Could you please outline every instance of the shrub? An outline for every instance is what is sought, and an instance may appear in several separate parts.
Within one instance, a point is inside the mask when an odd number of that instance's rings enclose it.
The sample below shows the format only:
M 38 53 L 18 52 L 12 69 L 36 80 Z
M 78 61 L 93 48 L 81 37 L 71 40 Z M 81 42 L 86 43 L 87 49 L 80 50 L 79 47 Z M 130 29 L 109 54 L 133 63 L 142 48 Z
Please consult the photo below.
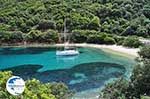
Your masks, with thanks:
M 138 48 L 138 47 L 142 45 L 142 44 L 141 40 L 140 42 L 138 38 L 133 36 L 130 36 L 126 38 L 123 43 L 123 46 L 130 47 Z
M 56 31 L 52 30 L 49 30 L 45 32 L 40 35 L 40 38 L 42 38 L 41 42 L 53 43 L 57 43 L 59 39 L 58 34 Z
M 52 84 L 51 84 L 50 88 L 52 92 L 53 96 L 54 94 L 56 98 L 59 99 L 68 99 L 69 96 L 70 98 L 73 94 L 73 92 L 67 89 L 69 88 L 63 83 L 54 83 Z
M 2 43 L 9 42 L 10 38 L 10 33 L 6 31 L 0 31 L 0 42 Z
M 52 85 L 48 84 L 43 84 L 39 81 L 35 79 L 30 80 L 26 81 L 26 87 L 24 93 L 23 92 L 22 96 L 27 99 L 28 98 L 39 99 L 37 98 L 46 99 L 50 99 L 48 98 L 52 99 L 56 99 L 56 98 L 52 93 L 51 89 L 48 87 Z
M 140 61 L 139 59 L 139 64 L 136 66 L 135 67 L 133 71 L 133 73 L 131 77 L 131 81 L 134 86 L 135 91 L 136 89 L 137 94 L 146 95 L 150 95 L 150 85 L 149 87 L 150 81 L 150 56 L 149 58 L 150 54 L 150 48 L 149 46 L 145 46 L 142 48 L 141 49 L 139 53 L 140 57 L 139 56 Z
M 19 31 L 4 31 L 6 32 L 2 31 L 0 33 L 0 42 L 5 43 L 15 43 L 22 42 L 24 38 L 23 35 L 23 33 Z
M 58 38 L 59 39 L 57 31 L 51 30 L 47 30 L 46 32 L 42 32 L 38 30 L 31 30 L 29 33 L 25 34 L 21 33 L 23 32 L 17 31 L 0 31 L 0 42 L 3 43 L 16 43 L 23 42 L 24 40 L 31 43 L 36 42 L 40 42 L 40 43 L 44 42 L 45 44 L 45 42 L 50 43 L 54 43 L 58 42 Z
M 0 31 L 6 31 L 10 30 L 11 26 L 9 25 L 4 24 L 0 24 Z
M 150 46 L 145 46 L 141 48 L 139 52 L 138 52 L 141 58 L 146 58 L 150 59 Z
M 26 81 L 26 85 L 25 90 L 22 95 L 18 96 L 18 97 L 11 95 L 7 92 L 6 88 L 5 88 L 7 80 L 12 76 L 12 72 L 8 71 L 3 71 L 5 72 L 0 72 L 0 99 L 21 99 L 19 98 L 28 99 L 68 99 L 71 95 L 72 97 L 72 92 L 69 90 L 67 86 L 61 83 L 46 83 L 44 84 L 39 81 L 35 79 L 29 80 Z
M 23 33 L 19 31 L 13 31 L 15 32 L 10 32 L 10 38 L 9 38 L 11 42 L 11 43 L 15 43 L 22 42 L 24 40 Z
M 72 34 L 72 38 L 73 42 L 80 43 L 87 42 L 87 43 L 102 44 L 115 44 L 115 39 L 113 39 L 113 36 L 105 33 L 104 32 L 100 32 L 92 30 L 74 30 Z
M 120 79 L 116 81 L 108 84 L 105 88 L 101 91 L 99 99 L 126 99 L 125 93 L 126 93 L 128 86 L 129 85 L 127 80 L 123 79 Z
M 105 45 L 106 44 L 115 44 L 116 42 L 114 41 L 116 40 L 111 37 L 108 37 L 104 38 Z
M 55 22 L 48 20 L 42 20 L 38 25 L 37 29 L 41 30 L 54 29 L 56 28 L 56 26 Z
M 149 87 L 150 79 L 150 62 L 148 61 L 143 61 L 143 62 L 142 66 L 141 64 L 136 65 L 133 71 L 131 78 L 131 84 L 134 85 L 133 88 L 135 90 L 134 92 L 138 98 L 139 97 L 141 96 L 139 95 L 150 95 L 150 85 Z
M 100 19 L 99 18 L 95 16 L 91 21 L 88 26 L 88 29 L 93 30 L 99 30 L 100 24 Z
M 103 41 L 103 37 L 102 39 L 101 36 L 97 35 L 90 35 L 89 37 L 88 35 L 87 42 L 88 43 L 100 44 L 103 43 L 104 39 Z
M 122 45 L 124 41 L 125 37 L 114 35 L 113 37 L 117 45 Z
M 78 43 L 82 43 L 86 42 L 89 35 L 96 34 L 97 32 L 93 30 L 92 31 L 90 30 L 73 30 L 72 33 L 72 38 L 70 39 L 74 40 L 72 41 Z
M 46 43 L 44 42 L 50 43 L 54 43 L 58 42 L 59 37 L 58 39 L 58 33 L 56 31 L 52 30 L 47 30 L 46 32 L 42 32 L 38 30 L 33 30 L 29 32 L 26 36 L 26 41 L 31 42 L 35 42 Z
M 124 40 L 121 40 L 117 42 L 117 45 L 123 45 Z
M 41 31 L 37 30 L 31 30 L 30 32 L 26 34 L 26 38 L 25 36 L 26 41 L 31 42 L 38 42 L 40 35 L 42 34 Z

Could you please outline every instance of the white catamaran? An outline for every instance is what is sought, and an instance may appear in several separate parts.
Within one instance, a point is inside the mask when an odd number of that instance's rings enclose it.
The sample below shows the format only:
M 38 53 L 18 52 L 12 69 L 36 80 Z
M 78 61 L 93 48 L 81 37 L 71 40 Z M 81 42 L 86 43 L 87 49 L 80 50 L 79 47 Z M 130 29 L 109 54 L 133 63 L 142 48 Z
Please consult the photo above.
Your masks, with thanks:
M 66 20 L 64 20 L 64 34 L 63 32 L 64 38 L 64 50 L 57 50 L 56 53 L 57 56 L 74 56 L 79 54 L 79 52 L 76 48 L 72 47 L 69 46 L 69 42 L 70 41 L 66 42 Z

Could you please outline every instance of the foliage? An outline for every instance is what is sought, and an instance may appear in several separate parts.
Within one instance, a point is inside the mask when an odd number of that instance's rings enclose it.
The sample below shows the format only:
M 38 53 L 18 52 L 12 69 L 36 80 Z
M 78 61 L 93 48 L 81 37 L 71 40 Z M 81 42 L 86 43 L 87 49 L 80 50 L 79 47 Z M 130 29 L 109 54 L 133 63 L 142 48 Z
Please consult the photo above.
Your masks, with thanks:
M 33 30 L 28 33 L 27 34 L 25 38 L 26 41 L 31 42 L 35 42 L 39 41 L 40 37 L 41 33 L 42 35 L 41 31 L 37 30 Z
M 94 35 L 89 35 L 87 38 L 87 43 L 92 43 L 99 44 L 103 44 L 104 40 L 105 39 L 101 37 L 103 36 L 97 35 L 92 34 Z
M 23 33 L 19 31 L 11 31 L 13 32 L 5 31 L 0 31 L 0 42 L 6 43 L 4 42 L 11 43 L 22 42 L 24 38 L 23 35 Z
M 114 39 L 115 38 L 110 37 L 106 37 L 105 39 L 104 37 L 104 42 L 107 44 L 115 44 L 116 43 Z
M 126 81 L 128 80 L 121 79 L 123 80 L 118 80 L 113 83 L 111 83 L 105 86 L 107 87 L 103 89 L 100 94 L 100 99 L 148 99 L 150 95 L 150 84 L 149 86 L 150 82 L 150 56 L 149 58 L 150 52 L 150 48 L 149 46 L 145 46 L 143 47 L 142 47 L 139 53 L 138 65 L 135 66 L 133 70 L 132 74 L 130 78 L 130 80 Z
M 77 43 L 81 43 L 85 42 L 87 43 L 102 44 L 115 44 L 115 39 L 110 35 L 106 33 L 102 32 L 101 33 L 94 30 L 74 30 L 72 34 L 72 40 Z
M 95 30 L 99 30 L 100 28 L 100 19 L 99 18 L 95 16 L 88 25 L 88 29 Z
M 120 79 L 116 81 L 108 84 L 105 88 L 105 89 L 102 90 L 100 95 L 99 99 L 126 99 L 126 98 L 125 94 L 127 89 L 129 85 L 127 80 L 123 79 Z
M 26 81 L 25 86 L 26 84 L 25 90 L 22 95 L 18 96 L 14 96 L 9 94 L 6 89 L 5 87 L 6 85 L 7 80 L 12 76 L 12 72 L 8 71 L 3 71 L 5 72 L 0 72 L 0 98 L 3 99 L 18 99 L 22 98 L 29 99 L 65 99 L 69 98 L 72 94 L 73 93 L 69 90 L 67 86 L 62 83 L 46 83 L 44 84 L 39 81 L 35 79 L 29 80 Z
M 138 94 L 146 95 L 150 95 L 150 85 L 149 87 L 150 79 L 150 56 L 149 58 L 150 52 L 150 47 L 148 46 L 144 46 L 139 53 L 140 57 L 139 56 L 139 61 L 140 63 L 134 68 L 133 73 L 131 77 L 131 82 L 133 83 L 134 87 L 134 88 Z
M 44 32 L 42 32 L 38 30 L 33 30 L 28 33 L 25 38 L 27 40 L 25 41 L 32 42 L 46 43 L 54 43 L 58 42 L 58 33 L 56 31 L 49 29 L 51 30 L 48 30 Z
M 145 60 L 144 62 L 143 60 L 143 64 L 138 64 L 133 71 L 133 75 L 131 77 L 131 81 L 134 86 L 133 87 L 135 90 L 136 96 L 139 96 L 140 94 L 143 95 L 150 95 L 150 85 L 149 87 L 150 79 L 149 81 L 150 77 L 150 72 L 149 74 L 150 68 L 149 70 L 150 66 L 150 62 Z
M 119 36 L 114 35 L 113 37 L 115 40 L 118 46 L 119 45 L 123 45 L 123 43 L 125 39 L 125 37 Z
M 72 38 L 71 38 L 73 42 L 80 43 L 86 42 L 87 38 L 86 34 L 87 32 L 83 30 L 74 30 L 72 33 Z
M 3 43 L 11 43 L 9 44 L 14 43 L 21 43 L 25 41 L 29 43 L 35 42 L 44 43 L 54 43 L 58 42 L 58 35 L 57 31 L 49 29 L 49 30 L 44 31 L 44 32 L 37 30 L 32 30 L 28 33 L 25 34 L 19 31 L 0 31 L 0 42 Z
M 141 58 L 146 59 L 144 58 L 149 59 L 150 59 L 150 46 L 143 46 L 145 47 L 141 48 L 140 52 L 138 52 Z
M 141 96 L 141 99 L 150 99 L 150 97 L 146 96 Z
M 73 92 L 68 90 L 68 88 L 65 84 L 61 83 L 53 83 L 55 84 L 51 84 L 50 89 L 52 90 L 52 94 L 55 95 L 56 98 L 59 99 L 67 99 L 73 95 Z
M 22 96 L 25 98 L 27 98 L 34 99 L 32 98 L 36 99 L 40 98 L 41 99 L 45 98 L 43 99 L 50 99 L 48 98 L 52 99 L 56 99 L 56 98 L 52 93 L 50 88 L 48 87 L 52 85 L 48 84 L 44 84 L 40 83 L 41 82 L 35 79 L 31 79 L 33 80 L 26 81 L 26 86 L 25 91 Z
M 23 33 L 29 33 L 34 29 L 40 30 L 43 34 L 43 31 L 47 31 L 48 29 L 52 29 L 62 33 L 63 30 L 64 24 L 65 18 L 66 20 L 66 26 L 68 32 L 72 32 L 74 30 L 95 30 L 100 33 L 103 32 L 111 34 L 119 35 L 123 36 L 134 35 L 146 37 L 150 37 L 150 5 L 150 1 L 148 0 L 62 0 L 64 1 L 58 0 L 1 0 L 0 3 L 1 4 L 0 9 L 0 31 L 9 32 L 16 31 L 20 31 Z M 78 42 L 83 42 L 82 40 Z
M 42 41 L 50 43 L 54 43 L 58 42 L 59 36 L 58 38 L 58 33 L 56 31 L 52 30 L 47 30 L 46 32 L 42 34 L 43 40 Z
M 56 28 L 56 26 L 55 22 L 47 20 L 41 20 L 43 21 L 39 22 L 37 29 L 41 30 L 54 29 Z
M 139 39 L 137 37 L 131 36 L 126 38 L 125 39 L 123 42 L 123 46 L 132 47 L 137 48 L 142 45 L 141 41 L 139 41 Z

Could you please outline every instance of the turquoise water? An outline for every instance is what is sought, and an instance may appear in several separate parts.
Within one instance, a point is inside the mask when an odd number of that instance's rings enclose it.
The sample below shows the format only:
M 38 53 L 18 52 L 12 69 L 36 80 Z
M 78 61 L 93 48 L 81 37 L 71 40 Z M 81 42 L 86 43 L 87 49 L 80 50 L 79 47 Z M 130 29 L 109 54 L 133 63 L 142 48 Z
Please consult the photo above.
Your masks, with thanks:
M 130 75 L 134 61 L 132 59 L 102 51 L 103 50 L 92 48 L 77 48 L 80 52 L 80 54 L 76 56 L 71 56 L 59 57 L 55 55 L 56 51 L 56 48 L 48 47 L 37 47 L 21 48 L 17 48 L 11 47 L 13 48 L 0 48 L 0 69 L 3 70 L 12 70 L 15 76 L 16 75 L 23 77 L 21 78 L 27 79 L 36 78 L 43 82 L 63 82 L 70 86 L 68 87 L 77 91 L 83 91 L 95 88 L 98 88 L 104 85 L 106 81 L 107 81 L 112 78 L 117 78 L 123 76 L 125 77 Z

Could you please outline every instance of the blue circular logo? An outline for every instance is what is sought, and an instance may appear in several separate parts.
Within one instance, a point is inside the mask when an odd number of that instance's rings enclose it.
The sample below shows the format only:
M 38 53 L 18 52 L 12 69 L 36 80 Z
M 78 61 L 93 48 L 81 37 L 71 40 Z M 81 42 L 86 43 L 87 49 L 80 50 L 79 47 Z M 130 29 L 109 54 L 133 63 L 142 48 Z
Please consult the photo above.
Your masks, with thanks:
M 25 83 L 23 79 L 17 76 L 11 76 L 13 77 L 9 78 L 6 84 L 6 88 L 9 93 L 13 95 L 18 95 L 22 94 L 25 88 Z

